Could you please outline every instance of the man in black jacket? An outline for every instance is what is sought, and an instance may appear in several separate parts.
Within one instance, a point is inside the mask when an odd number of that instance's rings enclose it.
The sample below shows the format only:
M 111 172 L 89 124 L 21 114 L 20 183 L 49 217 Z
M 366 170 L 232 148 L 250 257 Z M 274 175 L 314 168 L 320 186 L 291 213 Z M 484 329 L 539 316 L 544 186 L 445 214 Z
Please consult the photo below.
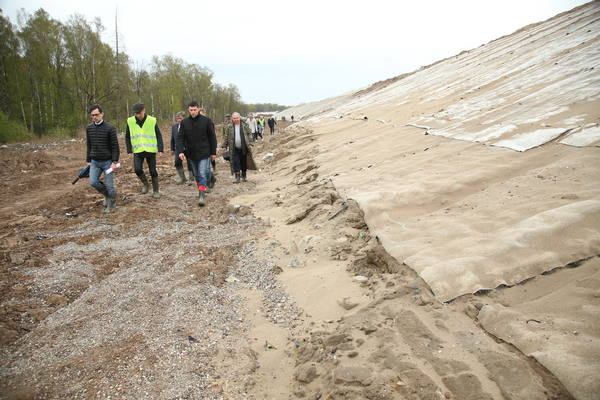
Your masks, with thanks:
M 92 187 L 105 196 L 105 205 L 104 214 L 108 214 L 115 205 L 116 195 L 116 190 L 114 186 L 114 172 L 120 155 L 116 129 L 113 125 L 108 123 L 103 120 L 104 113 L 99 105 L 95 105 L 88 109 L 93 122 L 86 126 L 86 141 L 87 145 L 86 160 L 90 167 L 89 182 Z M 104 172 L 104 182 L 99 181 L 100 177 Z
M 189 116 L 180 123 L 180 129 L 176 139 L 177 154 L 182 161 L 186 160 L 186 156 L 191 161 L 199 193 L 198 206 L 204 206 L 206 201 L 206 190 L 210 174 L 211 160 L 216 160 L 216 152 L 217 142 L 213 124 L 211 119 L 200 114 L 199 104 L 195 101 L 191 101 L 188 106 Z
M 175 123 L 171 127 L 172 132 L 170 144 L 172 154 L 174 154 L 174 165 L 178 174 L 178 178 L 179 178 L 177 183 L 181 184 L 185 183 L 186 179 L 182 161 L 178 156 L 178 153 L 176 153 L 176 138 L 178 134 L 181 121 L 185 118 L 185 113 L 182 111 L 176 113 L 175 119 Z M 187 161 L 187 165 L 189 177 L 189 183 L 190 185 L 195 182 L 192 166 L 189 158 Z
M 270 130 L 270 134 L 273 135 L 275 130 L 275 126 L 277 125 L 275 118 L 272 116 L 271 115 L 267 122 Z

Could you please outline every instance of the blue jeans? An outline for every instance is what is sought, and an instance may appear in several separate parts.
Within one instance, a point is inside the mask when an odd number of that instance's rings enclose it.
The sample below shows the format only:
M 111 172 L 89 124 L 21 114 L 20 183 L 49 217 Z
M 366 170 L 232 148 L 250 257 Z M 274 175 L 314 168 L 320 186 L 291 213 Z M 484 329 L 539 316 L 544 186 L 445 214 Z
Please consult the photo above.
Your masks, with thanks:
M 116 198 L 116 190 L 114 186 L 114 172 L 107 175 L 105 171 L 111 167 L 112 161 L 110 160 L 100 161 L 92 159 L 90 167 L 89 180 L 90 185 L 96 189 L 99 192 L 106 195 L 111 198 Z M 100 181 L 100 177 L 104 172 L 104 182 Z
M 193 171 L 198 187 L 199 191 L 205 191 L 208 182 L 211 176 L 211 166 L 210 157 L 205 159 L 197 160 L 190 160 L 192 165 Z

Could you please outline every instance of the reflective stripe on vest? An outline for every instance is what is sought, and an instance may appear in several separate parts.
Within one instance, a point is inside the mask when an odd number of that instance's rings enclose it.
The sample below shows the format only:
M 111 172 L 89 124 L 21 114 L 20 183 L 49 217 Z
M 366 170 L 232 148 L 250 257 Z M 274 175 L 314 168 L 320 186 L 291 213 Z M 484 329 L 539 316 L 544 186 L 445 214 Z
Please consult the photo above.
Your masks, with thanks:
M 129 128 L 131 144 L 134 153 L 146 152 L 155 153 L 158 151 L 157 140 L 155 131 L 156 123 L 156 118 L 147 115 L 142 128 L 137 124 L 135 116 L 130 117 L 126 120 Z

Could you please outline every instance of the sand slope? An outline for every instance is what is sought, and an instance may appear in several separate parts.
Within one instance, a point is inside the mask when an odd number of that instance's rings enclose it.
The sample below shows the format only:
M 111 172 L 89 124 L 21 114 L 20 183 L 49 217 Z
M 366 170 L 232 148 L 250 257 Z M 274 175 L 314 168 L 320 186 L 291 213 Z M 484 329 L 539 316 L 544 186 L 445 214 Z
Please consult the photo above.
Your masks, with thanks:
M 318 175 L 330 178 L 341 195 L 356 200 L 373 235 L 377 236 L 388 253 L 413 269 L 425 280 L 439 300 L 450 301 L 470 294 L 523 283 L 543 273 L 600 255 L 600 157 L 598 127 L 600 120 L 600 3 L 592 2 L 555 17 L 401 77 L 377 84 L 358 92 L 285 110 L 281 115 L 307 118 L 297 125 L 310 130 L 317 145 Z M 490 321 L 512 319 L 507 316 L 547 308 L 532 297 L 497 305 L 493 297 L 485 298 L 484 327 L 540 361 L 559 378 L 578 399 L 599 398 L 594 383 L 599 364 L 597 314 L 586 312 L 579 323 L 589 328 L 588 345 L 592 351 L 577 351 L 576 361 L 565 363 L 559 354 L 573 350 L 568 343 L 571 337 L 562 336 L 532 350 L 523 345 L 525 334 L 505 323 L 500 328 Z M 576 297 L 571 309 L 559 308 L 548 319 L 572 321 L 573 310 L 599 309 L 598 296 Z M 559 303 L 573 295 L 567 290 L 556 293 L 551 301 Z

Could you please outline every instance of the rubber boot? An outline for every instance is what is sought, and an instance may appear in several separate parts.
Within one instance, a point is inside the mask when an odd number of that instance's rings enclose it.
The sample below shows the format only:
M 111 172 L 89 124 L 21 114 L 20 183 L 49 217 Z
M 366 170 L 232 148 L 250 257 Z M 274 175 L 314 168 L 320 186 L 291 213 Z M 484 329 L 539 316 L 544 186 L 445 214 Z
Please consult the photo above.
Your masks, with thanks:
M 189 173 L 188 185 L 192 185 L 196 184 L 195 177 L 192 171 L 188 171 Z
M 108 195 L 104 195 L 103 206 L 103 207 L 107 207 L 108 203 L 108 199 L 109 199 Z M 113 209 L 116 205 L 116 201 L 117 203 L 116 197 L 112 199 L 112 207 Z
M 153 190 L 152 197 L 157 198 L 161 197 L 160 196 L 159 189 L 159 183 L 158 176 L 154 177 L 155 176 L 151 177 L 152 181 L 152 186 Z
M 206 202 L 206 192 L 204 191 L 199 191 L 198 204 L 200 207 L 204 206 Z
M 240 183 L 240 172 L 235 172 L 235 179 L 233 183 Z
M 149 184 L 147 179 L 145 175 L 142 174 L 139 178 L 143 185 L 141 192 L 143 194 L 144 194 L 148 193 L 149 189 Z
M 108 194 L 107 189 L 105 187 L 100 190 L 98 190 L 99 193 L 103 195 L 103 201 L 102 206 L 105 207 L 107 206 L 107 202 Z
M 178 178 L 177 182 L 178 184 L 182 184 L 186 182 L 186 178 L 185 175 L 184 170 L 181 166 L 180 168 L 177 168 Z
M 241 178 L 243 182 L 247 182 L 247 178 L 246 171 L 242 171 L 241 176 Z
M 106 197 L 106 206 L 104 210 L 101 212 L 104 214 L 109 214 L 114 207 L 115 203 L 115 199 L 108 197 Z

